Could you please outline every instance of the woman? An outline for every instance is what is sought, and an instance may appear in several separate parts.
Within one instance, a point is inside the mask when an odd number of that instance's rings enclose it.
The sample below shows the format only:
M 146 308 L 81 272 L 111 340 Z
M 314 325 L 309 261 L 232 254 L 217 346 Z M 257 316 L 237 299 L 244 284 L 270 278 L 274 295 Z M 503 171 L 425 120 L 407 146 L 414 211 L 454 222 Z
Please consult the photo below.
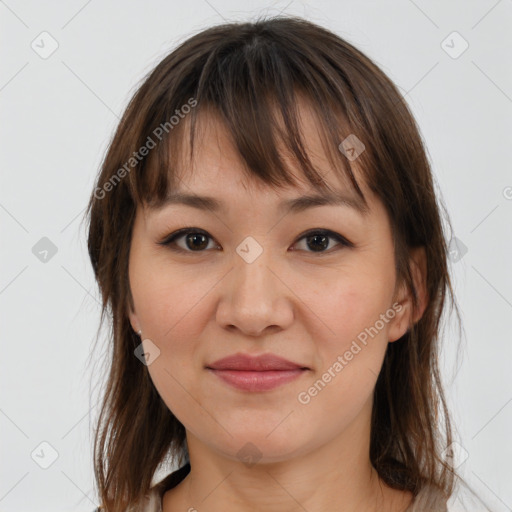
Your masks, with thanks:
M 95 441 L 95 471 L 102 511 L 264 511 L 442 511 L 453 491 L 455 474 L 451 459 L 444 456 L 453 439 L 438 369 L 439 326 L 447 292 L 455 305 L 447 265 L 447 249 L 429 165 L 416 123 L 393 82 L 366 56 L 332 32 L 301 19 L 283 17 L 211 27 L 182 43 L 149 74 L 128 106 L 108 150 L 89 205 L 89 252 L 106 310 L 112 313 L 113 337 L 111 368 Z M 168 468 L 169 459 L 181 468 L 153 485 L 155 470 Z

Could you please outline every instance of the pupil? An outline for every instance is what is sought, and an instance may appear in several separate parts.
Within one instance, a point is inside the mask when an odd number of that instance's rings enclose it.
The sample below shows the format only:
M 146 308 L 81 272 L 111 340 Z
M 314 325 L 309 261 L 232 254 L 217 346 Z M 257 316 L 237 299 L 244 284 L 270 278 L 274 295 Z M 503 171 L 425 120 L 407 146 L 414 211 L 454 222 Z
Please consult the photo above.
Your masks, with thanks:
M 201 234 L 192 234 L 187 237 L 187 242 L 192 240 L 191 245 L 196 248 L 203 248 L 207 246 L 207 242 L 205 245 L 204 242 L 206 238 L 205 235 Z M 197 242 L 197 237 L 202 237 L 203 239 L 203 243 L 202 245 L 200 240 L 198 244 L 197 245 L 196 240 Z
M 328 245 L 328 237 L 324 235 L 314 235 L 310 237 L 308 237 L 308 243 L 308 247 L 312 248 L 315 251 L 319 252 L 323 249 L 325 249 Z M 309 243 L 310 239 L 320 239 L 322 243 L 322 245 L 318 251 L 317 250 L 314 245 L 312 247 Z

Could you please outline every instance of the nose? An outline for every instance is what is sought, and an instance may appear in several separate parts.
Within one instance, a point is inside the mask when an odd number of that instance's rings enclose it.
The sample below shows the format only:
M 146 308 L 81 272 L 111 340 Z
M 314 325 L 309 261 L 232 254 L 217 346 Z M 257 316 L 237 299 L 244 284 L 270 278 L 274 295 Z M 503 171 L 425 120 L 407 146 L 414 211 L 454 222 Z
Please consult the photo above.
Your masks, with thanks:
M 224 279 L 221 298 L 217 309 L 216 318 L 219 325 L 228 330 L 237 330 L 246 335 L 256 337 L 285 329 L 290 326 L 294 319 L 293 293 L 285 281 L 285 277 L 276 264 L 269 251 L 264 251 L 253 261 L 246 259 L 238 254 L 234 254 L 232 269 Z

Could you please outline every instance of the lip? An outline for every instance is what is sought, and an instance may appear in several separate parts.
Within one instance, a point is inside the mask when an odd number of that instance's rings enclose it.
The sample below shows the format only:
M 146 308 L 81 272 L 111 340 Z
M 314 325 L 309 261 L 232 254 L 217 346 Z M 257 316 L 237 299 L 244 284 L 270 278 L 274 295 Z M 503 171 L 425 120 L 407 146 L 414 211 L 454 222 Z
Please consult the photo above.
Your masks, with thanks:
M 264 354 L 256 356 L 252 356 L 248 354 L 238 353 L 233 355 L 220 359 L 208 365 L 207 368 L 218 370 L 258 371 L 278 371 L 302 369 L 309 369 L 304 365 L 290 361 L 273 354 Z
M 309 370 L 309 368 L 272 354 L 265 354 L 257 356 L 251 356 L 247 354 L 239 353 L 216 361 L 206 366 L 206 369 L 220 378 L 225 382 L 238 389 L 248 391 L 265 391 L 270 390 L 296 379 Z

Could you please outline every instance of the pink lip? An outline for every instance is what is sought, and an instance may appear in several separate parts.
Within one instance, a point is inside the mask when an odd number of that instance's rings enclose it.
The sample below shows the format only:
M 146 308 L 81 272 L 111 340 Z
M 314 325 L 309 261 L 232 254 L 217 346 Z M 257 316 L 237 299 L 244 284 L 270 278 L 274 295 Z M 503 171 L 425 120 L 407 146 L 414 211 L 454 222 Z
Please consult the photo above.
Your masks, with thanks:
M 205 367 L 227 383 L 239 389 L 249 391 L 264 391 L 272 389 L 291 381 L 297 378 L 310 368 L 301 365 L 271 354 L 266 354 L 258 356 L 252 356 L 240 353 L 219 360 Z

